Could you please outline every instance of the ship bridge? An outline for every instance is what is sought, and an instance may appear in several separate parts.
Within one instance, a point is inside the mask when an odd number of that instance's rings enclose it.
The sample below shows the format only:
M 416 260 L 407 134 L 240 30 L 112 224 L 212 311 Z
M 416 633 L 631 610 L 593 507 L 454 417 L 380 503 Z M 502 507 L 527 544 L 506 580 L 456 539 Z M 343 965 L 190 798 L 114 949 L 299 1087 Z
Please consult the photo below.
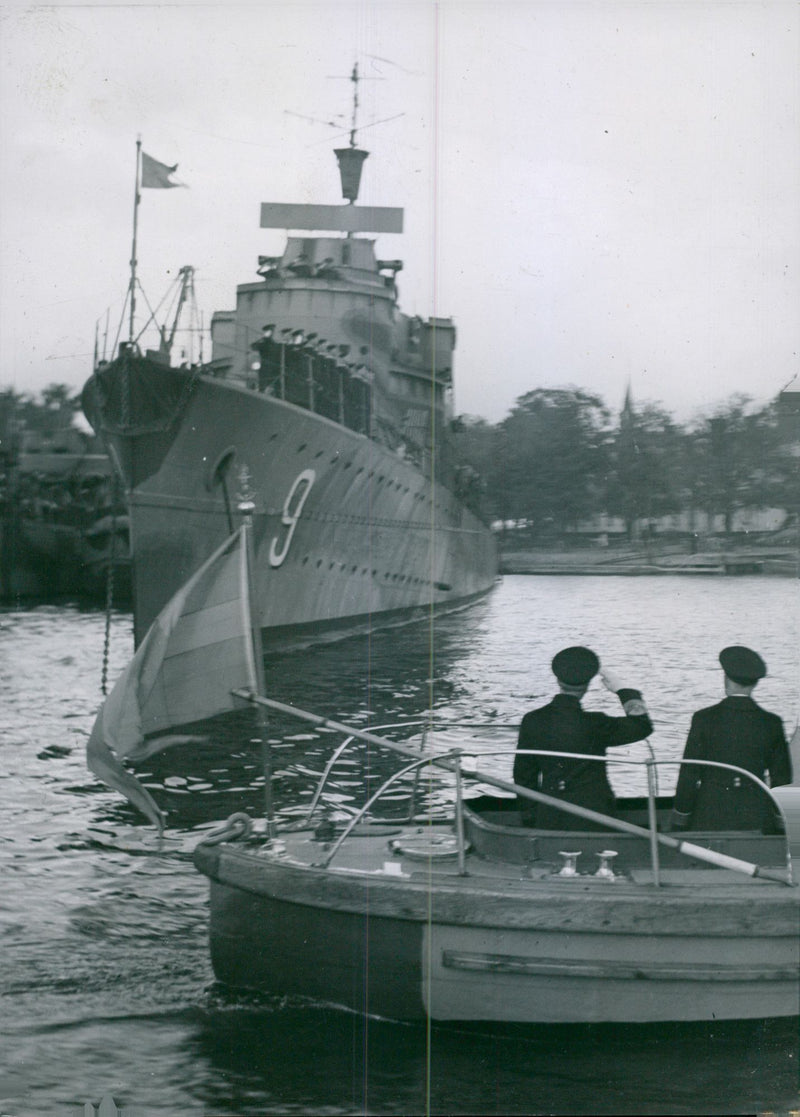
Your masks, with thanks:
M 258 257 L 258 280 L 237 286 L 236 310 L 215 313 L 212 319 L 212 374 L 303 407 L 373 438 L 423 463 L 431 459 L 451 412 L 452 358 L 456 331 L 451 319 L 409 317 L 399 310 L 396 278 L 403 261 L 377 258 L 374 240 L 359 234 L 403 232 L 403 209 L 355 205 L 365 152 L 353 146 L 337 151 L 346 206 L 263 203 L 260 226 L 287 230 L 287 242 L 282 255 Z M 314 235 L 295 235 L 300 229 Z

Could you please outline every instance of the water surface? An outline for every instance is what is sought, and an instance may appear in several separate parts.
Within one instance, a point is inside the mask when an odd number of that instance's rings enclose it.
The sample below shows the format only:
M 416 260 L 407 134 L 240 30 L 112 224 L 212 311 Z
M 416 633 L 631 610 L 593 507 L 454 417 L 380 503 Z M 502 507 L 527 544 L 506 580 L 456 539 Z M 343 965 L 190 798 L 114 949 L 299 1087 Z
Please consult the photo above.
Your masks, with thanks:
M 245 710 L 202 726 L 207 741 L 156 757 L 144 777 L 168 817 L 170 843 L 161 853 L 135 811 L 86 771 L 84 748 L 100 697 L 104 616 L 66 606 L 0 613 L 0 801 L 2 805 L 0 923 L 3 951 L 1 1111 L 10 1114 L 59 1114 L 108 1094 L 145 1113 L 196 1114 L 576 1114 L 739 1113 L 798 1108 L 796 1021 L 705 1026 L 519 1027 L 444 1025 L 425 1027 L 362 1019 L 321 1004 L 235 995 L 214 984 L 207 948 L 207 882 L 193 868 L 188 854 L 205 829 L 239 808 L 259 812 L 263 801 L 255 717 Z M 554 692 L 549 659 L 564 644 L 588 643 L 627 683 L 642 688 L 657 726 L 650 743 L 658 757 L 680 756 L 692 711 L 722 696 L 717 653 L 727 643 L 745 643 L 760 650 L 770 669 L 756 696 L 793 728 L 798 716 L 800 647 L 798 582 L 780 579 L 509 577 L 479 606 L 428 626 L 420 625 L 267 660 L 267 685 L 271 696 L 362 727 L 410 722 L 433 711 L 439 721 L 511 725 Z M 290 818 L 308 801 L 310 782 L 339 738 L 285 718 L 270 718 L 277 808 Z M 392 764 L 371 752 L 344 766 L 336 778 L 334 807 L 349 808 Z M 116 678 L 131 652 L 131 617 L 117 613 L 112 626 L 109 675 Z M 595 684 L 584 704 L 614 713 L 618 702 Z M 508 777 L 511 761 L 492 761 Z

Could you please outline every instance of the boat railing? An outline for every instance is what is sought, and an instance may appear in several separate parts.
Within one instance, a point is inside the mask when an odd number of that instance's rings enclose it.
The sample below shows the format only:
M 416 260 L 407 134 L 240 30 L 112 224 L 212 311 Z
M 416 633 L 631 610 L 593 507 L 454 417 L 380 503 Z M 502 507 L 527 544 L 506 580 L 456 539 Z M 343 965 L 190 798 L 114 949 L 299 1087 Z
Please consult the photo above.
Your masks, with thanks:
M 654 883 L 659 884 L 658 820 L 657 815 L 658 782 L 657 775 L 658 767 L 678 767 L 689 766 L 705 769 L 719 769 L 731 772 L 735 779 L 743 777 L 748 780 L 765 794 L 781 823 L 783 834 L 789 833 L 784 810 L 773 794 L 770 786 L 749 770 L 723 762 L 684 758 L 656 759 L 648 742 L 650 755 L 647 759 L 638 761 L 628 757 L 602 756 L 551 750 L 498 750 L 480 755 L 508 756 L 533 755 L 549 759 L 554 758 L 601 763 L 607 765 L 622 765 L 646 768 L 647 792 L 648 829 L 651 849 L 651 861 Z M 791 861 L 787 839 L 786 848 L 787 867 L 791 874 Z
M 319 863 L 320 867 L 327 867 L 340 848 L 359 823 L 369 816 L 370 809 L 384 794 L 389 787 L 403 777 L 411 773 L 431 764 L 431 756 L 425 756 L 404 766 L 389 777 L 348 822 L 342 832 L 334 842 L 324 859 Z M 460 755 L 456 752 L 437 755 L 436 760 L 453 763 L 456 774 L 457 791 L 456 806 L 456 819 L 463 818 L 463 797 L 461 793 L 460 766 Z M 458 846 L 459 868 L 463 870 L 466 849 L 463 834 L 463 823 L 456 829 L 461 835 Z
M 488 757 L 540 756 L 549 760 L 557 759 L 645 768 L 647 784 L 647 827 L 639 827 L 620 819 L 606 819 L 611 827 L 649 839 L 653 885 L 660 885 L 659 844 L 665 842 L 665 836 L 658 826 L 658 768 L 689 766 L 705 769 L 721 769 L 731 773 L 734 778 L 748 780 L 766 795 L 787 834 L 784 811 L 765 782 L 748 770 L 724 762 L 684 759 L 656 759 L 650 746 L 648 759 L 636 760 L 631 758 L 548 750 L 495 749 L 472 751 L 456 748 L 440 753 L 427 752 L 390 775 L 347 822 L 319 865 L 326 868 L 359 824 L 366 820 L 375 821 L 371 813 L 373 807 L 398 781 L 414 773 L 408 815 L 404 820 L 392 819 L 393 823 L 414 821 L 419 777 L 424 768 L 433 765 L 449 771 L 455 776 L 455 831 L 459 873 L 465 873 L 466 843 L 464 835 L 464 810 L 463 777 L 472 778 L 538 801 L 544 800 L 566 813 L 590 818 L 595 813 L 563 800 L 557 800 L 478 770 L 478 761 Z M 725 855 L 706 851 L 710 856 L 702 857 L 703 848 L 671 838 L 671 843 L 689 856 L 698 856 L 722 867 L 746 872 L 750 875 L 771 875 L 770 871 Z M 309 825 L 336 763 L 357 738 L 351 735 L 334 751 L 319 780 L 302 826 Z M 403 723 L 379 727 L 381 731 L 423 725 L 419 748 L 425 750 L 431 723 Z M 787 878 L 791 883 L 791 860 L 787 839 L 786 848 Z M 450 723 L 447 728 L 467 728 Z
M 328 761 L 318 782 L 303 820 L 298 824 L 298 828 L 309 824 L 315 812 L 331 773 L 343 753 L 349 749 L 353 742 L 359 740 L 351 734 L 335 749 Z M 374 732 L 379 733 L 400 728 L 413 728 L 426 723 L 418 722 L 403 722 L 390 724 L 374 727 Z M 414 814 L 414 804 L 415 796 L 412 791 L 412 803 L 407 821 L 411 821 Z M 422 748 L 426 740 L 427 734 L 423 730 L 422 739 Z
M 484 730 L 514 733 L 518 732 L 518 724 L 486 722 L 431 723 L 428 719 L 393 723 L 372 727 L 372 732 L 378 734 L 399 729 L 422 729 L 418 743 L 421 750 L 426 747 L 429 734 L 448 730 Z M 333 770 L 342 756 L 359 738 L 349 734 L 330 756 L 319 779 L 303 818 L 293 825 L 298 829 L 309 826 Z M 408 810 L 405 817 L 393 820 L 399 822 L 412 822 L 416 814 L 416 804 L 420 769 L 416 769 L 414 784 L 411 791 Z M 586 759 L 603 762 L 614 760 L 621 765 L 638 764 L 628 757 L 619 758 L 590 756 Z M 486 750 L 481 748 L 479 756 L 517 755 L 522 750 Z M 654 764 L 656 764 L 654 752 L 649 740 L 645 740 L 643 744 Z M 654 767 L 655 795 L 659 794 L 657 767 Z M 460 750 L 469 755 L 468 750 Z M 573 757 L 577 754 L 567 754 Z M 547 755 L 560 755 L 552 753 Z
M 565 801 L 520 785 L 478 768 L 478 759 L 483 750 L 456 747 L 448 752 L 418 754 L 418 749 L 377 734 L 373 730 L 359 729 L 244 689 L 236 689 L 232 693 L 243 700 L 297 717 L 312 724 L 399 754 L 411 760 L 411 765 L 406 764 L 406 772 L 429 765 L 454 773 L 456 778 L 456 829 L 459 845 L 459 861 L 463 864 L 466 851 L 464 837 L 462 775 L 466 774 L 478 782 L 490 785 L 501 791 L 553 807 L 604 828 L 649 839 L 652 856 L 653 884 L 659 885 L 658 845 L 664 845 L 694 860 L 789 885 L 793 885 L 790 849 L 790 832 L 782 806 L 766 786 L 762 784 L 783 823 L 786 836 L 784 843 L 785 867 L 760 866 L 657 830 L 655 782 L 651 778 L 648 783 L 648 824 L 646 828 L 628 821 Z M 358 821 L 366 817 L 367 811 L 403 773 L 395 773 L 370 798 L 369 802 L 348 825 L 349 835 Z M 422 723 L 421 747 L 426 743 L 426 732 L 434 728 L 434 722 L 429 718 Z M 652 768 L 659 764 L 682 764 L 682 760 L 657 761 L 650 759 L 641 763 Z M 603 764 L 615 758 L 586 755 L 585 759 Z M 736 767 L 710 762 L 692 761 L 714 767 Z M 580 754 L 566 753 L 571 760 L 581 759 Z M 406 722 L 403 728 L 414 728 L 416 723 Z M 268 808 L 268 837 L 271 841 L 269 826 L 270 816 Z M 554 754 L 541 750 L 550 758 Z M 448 728 L 457 728 L 452 722 Z

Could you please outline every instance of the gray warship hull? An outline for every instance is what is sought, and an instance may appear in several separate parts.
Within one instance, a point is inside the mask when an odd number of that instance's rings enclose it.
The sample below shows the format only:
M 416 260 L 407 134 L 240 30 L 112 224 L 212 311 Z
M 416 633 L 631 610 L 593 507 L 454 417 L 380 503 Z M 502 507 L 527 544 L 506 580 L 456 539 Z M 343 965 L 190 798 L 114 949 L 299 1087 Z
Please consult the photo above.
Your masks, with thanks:
M 159 401 L 147 415 L 129 415 L 127 429 L 113 421 L 115 392 L 122 392 L 120 368 L 112 368 L 89 381 L 84 398 L 87 413 L 103 435 L 126 483 L 129 499 L 136 637 L 138 641 L 167 601 L 228 534 L 236 500 L 237 466 L 247 466 L 255 502 L 254 528 L 257 609 L 265 642 L 304 642 L 413 619 L 471 602 L 491 589 L 497 572 L 494 542 L 486 527 L 447 487 L 421 472 L 412 462 L 370 438 L 308 410 L 241 385 L 173 369 L 158 369 Z

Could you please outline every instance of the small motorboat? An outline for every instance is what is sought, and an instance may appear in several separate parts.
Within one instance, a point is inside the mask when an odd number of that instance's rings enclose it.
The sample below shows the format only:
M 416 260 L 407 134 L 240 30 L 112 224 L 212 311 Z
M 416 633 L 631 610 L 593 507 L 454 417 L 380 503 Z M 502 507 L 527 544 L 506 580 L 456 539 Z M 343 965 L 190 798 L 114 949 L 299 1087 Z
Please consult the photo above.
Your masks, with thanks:
M 469 744 L 436 756 L 349 727 L 337 726 L 373 743 L 380 741 L 412 758 L 345 822 L 320 814 L 329 775 L 342 750 L 337 750 L 322 777 L 305 818 L 282 828 L 254 827 L 247 815 L 236 815 L 195 849 L 194 863 L 211 881 L 210 946 L 215 976 L 229 985 L 310 998 L 372 1015 L 400 1019 L 566 1022 L 704 1021 L 789 1016 L 800 1014 L 800 892 L 792 876 L 792 850 L 798 858 L 798 787 L 763 790 L 774 802 L 774 832 L 665 833 L 673 799 L 655 794 L 654 771 L 665 761 L 641 760 L 649 776 L 647 796 L 619 798 L 614 819 L 562 804 L 566 811 L 585 815 L 595 829 L 547 831 L 522 826 L 516 795 L 542 798 L 476 767 L 487 758 L 469 752 Z M 412 786 L 406 820 L 395 822 L 380 813 L 380 800 L 399 783 L 432 768 L 449 771 L 454 797 L 452 819 L 440 820 L 418 813 Z M 479 795 L 467 799 L 463 787 L 469 778 L 479 781 Z
M 513 767 L 514 742 L 470 735 L 471 726 L 448 727 L 449 739 L 428 723 L 419 739 L 396 741 L 374 731 L 354 728 L 264 696 L 263 662 L 251 600 L 253 503 L 241 501 L 242 524 L 163 609 L 100 709 L 87 744 L 87 764 L 95 774 L 128 797 L 163 833 L 164 812 L 122 761 L 137 763 L 175 743 L 175 728 L 247 703 L 302 719 L 346 739 L 333 753 L 301 818 L 275 812 L 269 736 L 262 722 L 261 744 L 266 816 L 260 828 L 240 814 L 198 844 L 193 860 L 211 882 L 210 956 L 219 981 L 285 995 L 300 995 L 384 1018 L 526 1022 L 692 1021 L 800 1015 L 800 894 L 792 870 L 800 855 L 800 785 L 771 789 L 744 769 L 732 768 L 737 779 L 754 781 L 765 797 L 762 830 L 681 834 L 665 832 L 671 798 L 659 794 L 659 771 L 688 761 L 656 759 L 649 747 L 636 758 L 560 755 L 590 763 L 635 765 L 645 795 L 620 794 L 614 817 L 515 784 L 502 776 Z M 543 803 L 565 813 L 564 831 L 523 826 L 518 801 Z M 351 810 L 352 787 L 374 786 L 376 749 L 405 758 L 358 809 Z M 338 763 L 347 763 L 348 802 L 330 786 Z M 363 774 L 353 774 L 352 742 L 369 746 Z M 691 760 L 691 764 L 728 768 L 715 762 Z M 565 828 L 577 817 L 586 830 Z

